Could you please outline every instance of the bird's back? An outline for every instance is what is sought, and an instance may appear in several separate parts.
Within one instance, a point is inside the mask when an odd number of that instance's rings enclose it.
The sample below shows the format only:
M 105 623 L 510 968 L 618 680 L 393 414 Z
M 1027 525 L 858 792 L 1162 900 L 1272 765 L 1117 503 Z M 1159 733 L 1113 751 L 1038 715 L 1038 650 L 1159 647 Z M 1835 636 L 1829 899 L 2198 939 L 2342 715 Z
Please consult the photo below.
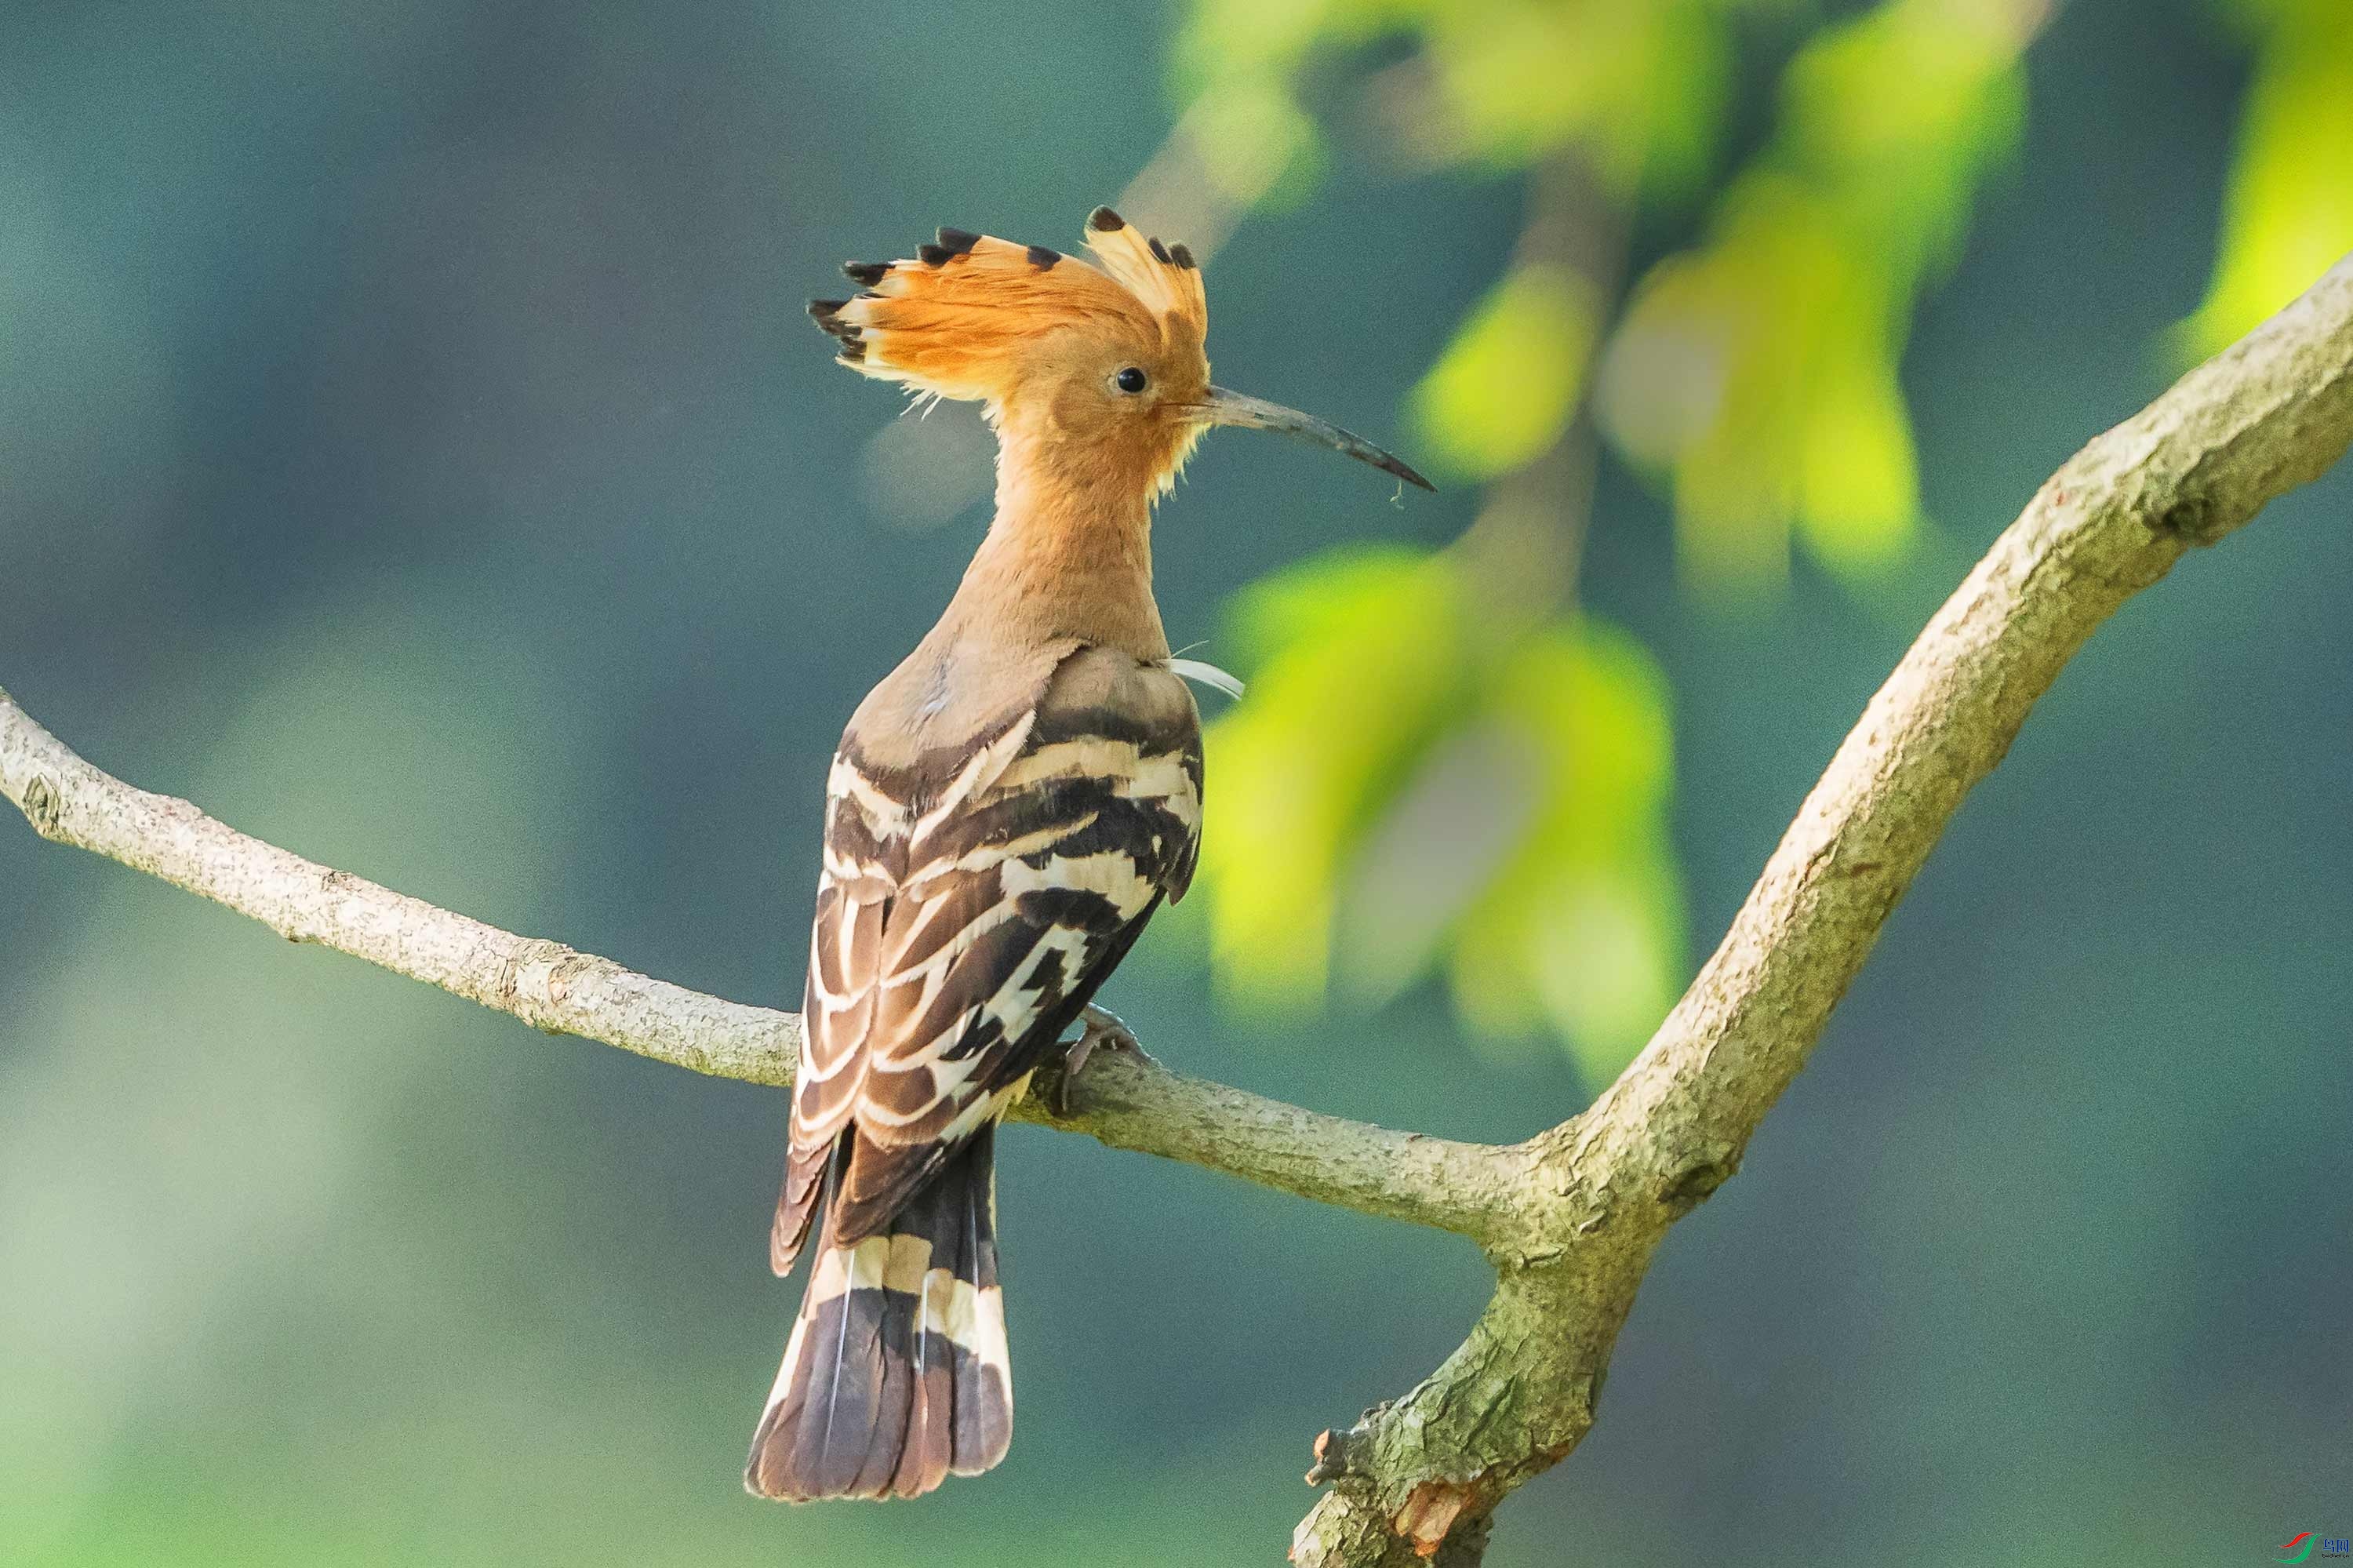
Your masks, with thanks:
M 1000 1457 L 1010 1429 L 1010 1382 L 996 1272 L 989 1133 L 1160 906 L 1188 886 L 1197 853 L 1201 780 L 1198 710 L 1179 676 L 1123 650 L 1066 639 L 965 647 L 935 635 L 870 694 L 850 724 L 833 764 L 786 1180 L 772 1235 L 772 1263 L 788 1268 L 824 1208 L 824 1249 L 746 1474 L 755 1490 L 785 1496 L 910 1494 Z
M 833 763 L 807 1001 L 807 1052 L 793 1123 L 793 1162 L 811 1196 L 826 1147 L 851 1127 L 859 1138 L 834 1224 L 857 1233 L 877 1222 L 1031 1070 L 1127 948 L 1161 897 L 1181 897 L 1190 881 L 1199 826 L 1200 758 L 1198 711 L 1180 677 L 1115 649 L 1055 638 L 1018 649 L 927 641 L 860 705 Z M 807 1215 L 779 1212 L 778 1265 L 789 1260 L 786 1226 Z

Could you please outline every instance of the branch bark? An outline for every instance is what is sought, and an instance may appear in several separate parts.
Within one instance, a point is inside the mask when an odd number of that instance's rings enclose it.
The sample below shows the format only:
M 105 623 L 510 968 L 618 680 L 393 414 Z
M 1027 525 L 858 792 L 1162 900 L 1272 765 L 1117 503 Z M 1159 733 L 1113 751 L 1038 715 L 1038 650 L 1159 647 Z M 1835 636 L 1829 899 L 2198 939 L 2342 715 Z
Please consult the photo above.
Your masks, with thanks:
M 2353 259 L 2347 259 L 2286 310 L 2078 453 L 2044 484 L 1915 641 L 1810 794 L 1713 957 L 1636 1061 L 1588 1110 L 1533 1140 L 1528 1199 L 1542 1246 L 1490 1246 L 1500 1286 L 1470 1340 L 1422 1385 L 1323 1446 L 1370 1457 L 1342 1474 L 1295 1535 L 1293 1561 L 1316 1568 L 1476 1560 L 1452 1545 L 1511 1489 L 1567 1455 L 1588 1431 L 1616 1335 L 1665 1230 L 1736 1172 L 1749 1138 L 1803 1064 L 1891 914 L 1969 789 L 1999 764 L 2035 702 L 2084 642 L 2128 597 L 2158 581 L 2189 549 L 2225 538 L 2276 496 L 2320 476 L 2353 444 Z
M 85 761 L 0 689 L 0 794 L 17 805 L 41 837 L 102 854 L 256 919 L 291 942 L 329 947 L 513 1016 L 545 1033 L 577 1035 L 702 1074 L 776 1086 L 790 1086 L 802 1039 L 797 1014 L 725 1001 L 651 978 L 557 942 L 518 936 L 242 834 L 186 800 L 141 790 Z M 1066 1118 L 1050 1111 L 1050 1096 L 1034 1092 L 1015 1116 L 1095 1137 L 1106 1145 L 1200 1165 L 1323 1202 L 1478 1236 L 1496 1226 L 1509 1200 L 1505 1152 L 1330 1117 L 1172 1072 L 1141 1054 L 1101 1053 L 1088 1069 Z
M 2193 548 L 2226 537 L 2274 497 L 2323 473 L 2353 444 L 2353 258 L 2285 311 L 2082 451 L 2048 482 L 1915 642 L 1810 793 L 1717 950 L 1637 1061 L 1588 1110 L 1523 1145 L 1466 1145 L 1335 1118 L 1174 1074 L 1137 1053 L 1097 1057 L 1061 1118 L 1035 1092 L 1016 1115 L 1341 1206 L 1454 1231 L 1477 1240 L 1497 1269 L 1497 1289 L 1463 1345 L 1415 1390 L 1317 1441 L 1312 1479 L 1332 1487 L 1293 1535 L 1293 1561 L 1314 1568 L 1476 1563 L 1501 1499 L 1571 1451 L 1590 1427 L 1611 1351 L 1655 1249 L 1670 1226 L 1736 1171 L 1749 1138 L 1792 1078 L 1965 793 L 1997 765 L 2040 695 L 2098 624 Z M 520 1018 L 710 1075 L 788 1085 L 800 1042 L 795 1015 L 724 1001 L 645 977 L 607 959 L 481 924 L 242 835 L 183 801 L 135 789 L 76 756 L 0 690 L 0 789 L 46 838 L 94 851 L 248 914 L 291 940 L 330 946 Z

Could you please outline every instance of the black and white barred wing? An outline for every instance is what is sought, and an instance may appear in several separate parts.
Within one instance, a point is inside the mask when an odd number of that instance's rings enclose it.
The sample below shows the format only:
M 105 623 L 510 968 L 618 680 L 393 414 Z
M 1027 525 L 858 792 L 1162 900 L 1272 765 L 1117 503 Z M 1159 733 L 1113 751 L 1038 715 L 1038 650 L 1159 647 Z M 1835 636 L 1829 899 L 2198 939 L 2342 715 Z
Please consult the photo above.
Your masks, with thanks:
M 1020 754 L 953 810 L 935 809 L 914 824 L 906 885 L 887 925 L 868 1064 L 856 1118 L 861 1147 L 842 1192 L 843 1224 L 860 1229 L 879 1220 L 955 1146 L 999 1115 L 1120 960 L 1162 898 L 1182 894 L 1191 870 L 1199 802 L 1198 743 L 1189 730 L 1166 746 L 1040 719 L 1032 725 Z
M 793 1160 L 775 1248 L 781 1267 L 796 1248 L 826 1169 L 825 1151 L 848 1129 L 856 1139 L 840 1179 L 831 1234 L 847 1240 L 873 1230 L 971 1133 L 998 1115 L 1122 958 L 1162 898 L 1182 896 L 1193 870 L 1199 821 L 1200 757 L 1188 700 L 1177 722 L 1153 727 L 1105 709 L 1027 715 L 968 755 L 933 797 L 914 780 L 858 767 L 849 750 L 838 765 L 826 875 L 812 951 L 805 1065 L 794 1112 Z
M 905 894 L 911 850 L 921 828 L 944 809 L 950 812 L 1003 770 L 1026 740 L 1029 719 L 969 747 L 961 758 L 928 759 L 933 767 L 886 770 L 866 762 L 848 737 L 829 770 L 820 883 L 814 910 L 803 1013 L 804 1037 L 792 1109 L 787 1171 L 772 1235 L 772 1266 L 784 1274 L 805 1242 L 834 1146 L 856 1119 L 866 1086 L 885 980 L 894 966 L 885 948 L 903 948 L 908 928 L 929 924 L 933 914 Z M 919 822 L 917 806 L 936 794 Z M 944 759 L 958 763 L 952 773 L 938 765 Z
M 920 1495 L 950 1473 L 976 1473 L 998 1462 L 1011 1439 L 1012 1388 L 996 1255 L 991 1139 L 995 1121 L 1134 941 L 1161 900 L 1183 894 L 1193 868 L 1201 794 L 1198 717 L 1176 677 L 1099 650 L 1079 652 L 1058 667 L 1039 705 L 960 747 L 939 749 L 898 770 L 873 766 L 847 737 L 830 791 L 825 879 L 813 940 L 804 1074 L 795 1104 L 792 1157 L 771 1251 L 781 1271 L 807 1238 L 817 1208 L 826 1210 L 824 1242 L 746 1467 L 746 1486 L 766 1497 Z

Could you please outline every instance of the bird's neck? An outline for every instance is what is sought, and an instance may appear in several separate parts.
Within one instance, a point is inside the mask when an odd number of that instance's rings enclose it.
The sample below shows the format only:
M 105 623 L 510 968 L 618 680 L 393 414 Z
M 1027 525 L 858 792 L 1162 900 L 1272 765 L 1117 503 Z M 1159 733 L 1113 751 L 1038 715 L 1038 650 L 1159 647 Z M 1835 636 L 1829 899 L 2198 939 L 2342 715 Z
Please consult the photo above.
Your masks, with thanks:
M 1170 652 L 1152 588 L 1149 478 L 1093 459 L 1101 455 L 1056 444 L 1032 443 L 1008 432 L 1000 451 L 996 514 L 950 608 L 949 618 L 974 629 L 1042 642 L 1063 638 L 1116 648 L 1145 662 L 1166 659 Z

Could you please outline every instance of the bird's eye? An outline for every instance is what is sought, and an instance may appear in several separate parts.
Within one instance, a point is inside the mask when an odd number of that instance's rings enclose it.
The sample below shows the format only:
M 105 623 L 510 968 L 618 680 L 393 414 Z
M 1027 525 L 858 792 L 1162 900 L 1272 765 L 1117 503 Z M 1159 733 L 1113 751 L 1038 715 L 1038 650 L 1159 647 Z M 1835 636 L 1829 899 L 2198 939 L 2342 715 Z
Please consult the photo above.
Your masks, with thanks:
M 1114 384 L 1121 392 L 1131 395 L 1139 394 L 1145 390 L 1149 381 L 1144 369 L 1134 366 L 1128 366 L 1120 370 L 1114 377 Z

